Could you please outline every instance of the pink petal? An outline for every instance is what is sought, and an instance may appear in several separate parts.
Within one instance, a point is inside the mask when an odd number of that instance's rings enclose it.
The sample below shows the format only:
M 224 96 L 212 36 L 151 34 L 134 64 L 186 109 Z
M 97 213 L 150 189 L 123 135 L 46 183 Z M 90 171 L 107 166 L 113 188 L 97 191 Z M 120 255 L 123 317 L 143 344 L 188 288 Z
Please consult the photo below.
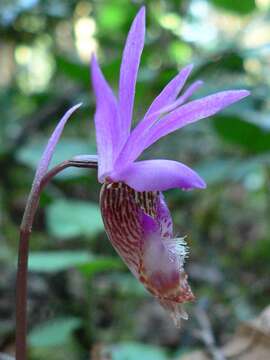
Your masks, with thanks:
M 183 87 L 194 65 L 188 65 L 174 78 L 168 84 L 156 98 L 152 103 L 149 108 L 143 119 L 139 123 L 132 132 L 115 163 L 115 167 L 121 166 L 130 162 L 134 161 L 140 154 L 144 148 L 143 137 L 160 116 L 162 111 L 163 114 L 167 111 L 167 107 L 170 107 L 172 102 L 173 102 Z M 192 94 L 194 85 L 193 83 L 193 87 L 188 89 L 188 97 Z M 186 96 L 184 93 L 183 100 L 185 100 Z
M 175 100 L 179 93 L 182 89 L 187 79 L 191 72 L 192 71 L 193 65 L 188 65 L 179 72 L 178 75 L 173 78 L 165 87 L 152 103 L 149 108 L 145 115 L 145 118 L 150 115 L 156 112 L 157 112 L 166 106 L 170 105 Z
M 144 142 L 147 148 L 149 146 L 162 137 L 168 134 L 189 124 L 208 117 L 215 114 L 224 108 L 240 100 L 249 95 L 249 91 L 243 90 L 227 91 L 221 92 L 205 97 L 201 99 L 195 100 L 182 106 L 164 117 L 153 126 L 146 136 L 146 141 Z
M 119 92 L 119 108 L 121 123 L 121 129 L 125 138 L 129 135 L 132 120 L 132 116 L 135 92 L 135 88 L 140 59 L 144 44 L 145 28 L 145 8 L 142 7 L 133 22 L 128 35 L 124 49 L 120 71 Z
M 249 92 L 245 90 L 240 90 L 238 91 L 225 91 L 196 100 L 181 106 L 167 115 L 157 121 L 155 113 L 150 115 L 147 119 L 143 120 L 143 124 L 139 123 L 135 129 L 132 132 L 115 163 L 115 168 L 120 169 L 138 158 L 141 153 L 149 146 L 162 137 L 193 122 L 197 121 L 215 114 L 224 108 L 236 102 L 249 95 Z M 180 98 L 176 102 L 164 109 L 166 111 L 184 102 L 202 83 L 199 81 L 192 84 Z M 146 126 L 148 122 L 151 126 Z
M 58 142 L 63 130 L 66 123 L 70 117 L 81 105 L 81 103 L 74 106 L 67 111 L 61 119 L 52 134 L 48 141 L 47 145 L 43 153 L 40 161 L 38 165 L 33 183 L 32 188 L 34 188 L 38 187 L 42 179 L 47 172 L 48 168 L 54 152 L 56 146 Z
M 99 160 L 98 175 L 101 182 L 105 174 L 110 171 L 113 165 L 114 158 L 118 152 L 122 134 L 123 134 L 120 130 L 117 103 L 115 97 L 111 89 L 105 79 L 94 56 L 93 55 L 91 63 L 91 68 L 92 82 L 96 97 L 96 110 L 95 117 L 96 137 Z
M 163 113 L 169 112 L 173 110 L 181 105 L 188 100 L 188 98 L 192 96 L 195 91 L 203 85 L 203 81 L 199 80 L 191 84 L 179 98 L 168 106 L 162 109 L 163 111 Z
M 143 161 L 132 163 L 122 170 L 118 171 L 114 171 L 108 176 L 114 181 L 120 181 L 125 183 L 137 191 L 161 191 L 173 188 L 180 188 L 184 190 L 187 190 L 195 188 L 204 188 L 207 186 L 201 177 L 194 171 L 182 163 L 170 160 L 149 160 L 147 161 Z

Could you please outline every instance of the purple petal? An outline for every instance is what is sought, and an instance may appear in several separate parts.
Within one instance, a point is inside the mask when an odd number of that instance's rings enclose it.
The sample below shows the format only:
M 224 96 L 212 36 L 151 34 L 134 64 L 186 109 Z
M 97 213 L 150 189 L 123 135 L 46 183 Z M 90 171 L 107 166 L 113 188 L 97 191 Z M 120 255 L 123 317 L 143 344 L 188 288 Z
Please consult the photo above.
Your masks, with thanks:
M 130 162 L 134 161 L 140 154 L 143 150 L 145 146 L 142 142 L 142 138 L 156 121 L 161 114 L 167 111 L 166 108 L 169 107 L 183 87 L 194 65 L 188 65 L 174 78 L 170 81 L 168 85 L 164 88 L 158 97 L 153 101 L 143 119 L 136 127 L 132 132 L 116 161 L 115 167 L 121 166 Z M 189 97 L 198 85 L 193 84 L 192 88 L 187 88 L 188 95 Z M 184 92 L 183 101 L 187 97 Z
M 132 132 L 128 138 L 126 142 L 115 161 L 114 165 L 114 169 L 121 169 L 138 158 L 138 157 L 146 147 L 147 141 L 147 133 L 151 127 L 151 122 L 155 122 L 157 119 L 157 113 L 153 113 L 146 119 L 142 125 L 141 121 Z M 149 125 L 147 124 L 149 120 Z
M 187 190 L 195 188 L 205 188 L 206 185 L 202 178 L 194 171 L 185 165 L 176 161 L 166 160 L 150 160 L 146 161 L 142 161 L 133 163 L 129 165 L 123 170 L 119 171 L 115 171 L 110 174 L 111 179 L 116 182 L 123 182 L 125 183 L 137 191 L 161 191 L 173 188 L 180 188 L 184 190 Z
M 121 134 L 124 134 L 120 131 L 117 104 L 114 94 L 106 81 L 100 69 L 95 56 L 92 56 L 91 67 L 92 82 L 96 97 L 96 109 L 95 118 L 96 136 L 99 161 L 98 174 L 100 182 L 103 180 L 104 174 L 111 170 L 113 164 L 114 158 L 118 152 L 121 140 Z
M 249 95 L 249 92 L 245 90 L 241 90 L 237 91 L 225 91 L 197 100 L 191 102 L 180 107 L 157 121 L 155 113 L 149 116 L 147 122 L 154 125 L 147 127 L 145 120 L 142 126 L 140 122 L 132 132 L 115 163 L 115 168 L 120 169 L 127 165 L 129 163 L 137 159 L 140 154 L 149 146 L 162 137 L 174 131 L 183 127 L 188 124 L 213 115 L 219 111 L 235 102 L 236 102 Z M 179 105 L 184 101 L 202 84 L 199 81 L 192 84 L 178 100 L 170 106 L 163 110 L 170 110 L 169 108 Z
M 33 183 L 32 188 L 36 188 L 40 183 L 45 174 L 46 174 L 51 160 L 56 146 L 62 133 L 62 132 L 67 121 L 70 117 L 81 105 L 81 103 L 74 106 L 66 112 L 59 122 L 48 141 L 47 145 L 43 153 L 40 161 L 38 165 Z
M 187 101 L 189 97 L 191 97 L 195 91 L 196 91 L 203 85 L 203 81 L 199 80 L 191 84 L 179 98 L 174 102 L 170 105 L 162 109 L 163 111 L 163 113 L 169 112 L 175 109 Z
M 192 70 L 193 66 L 194 65 L 188 65 L 180 71 L 178 75 L 173 78 L 162 91 L 155 99 L 150 106 L 146 114 L 145 113 L 145 118 L 150 115 L 156 112 L 157 112 L 166 106 L 170 105 L 176 98 L 179 93 L 183 87 L 186 81 Z
M 142 7 L 133 22 L 128 35 L 124 49 L 120 71 L 119 92 L 119 109 L 121 121 L 121 130 L 126 138 L 129 134 L 132 120 L 133 105 L 134 101 L 136 80 L 140 61 L 141 54 L 143 49 L 145 32 L 145 9 L 146 8 Z
M 155 124 L 147 134 L 145 142 L 146 148 L 162 137 L 172 132 L 189 124 L 210 116 L 215 114 L 224 108 L 240 100 L 249 95 L 249 92 L 245 90 L 237 90 L 235 91 L 227 91 L 221 92 L 196 100 L 184 105 L 162 118 L 159 122 Z

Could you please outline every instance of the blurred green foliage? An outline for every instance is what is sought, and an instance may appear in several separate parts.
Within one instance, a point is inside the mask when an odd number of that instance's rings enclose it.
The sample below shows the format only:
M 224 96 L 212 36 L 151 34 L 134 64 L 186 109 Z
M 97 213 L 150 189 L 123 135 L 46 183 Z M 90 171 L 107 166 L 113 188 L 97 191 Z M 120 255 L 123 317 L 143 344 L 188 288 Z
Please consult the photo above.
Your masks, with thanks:
M 116 360 L 151 359 L 166 359 L 200 345 L 193 332 L 198 328 L 193 312 L 194 306 L 204 306 L 209 315 L 215 333 L 221 342 L 240 320 L 254 315 L 268 303 L 270 261 L 270 113 L 270 27 L 270 0 L 229 1 L 225 0 L 150 0 L 144 2 L 147 7 L 147 35 L 138 79 L 134 120 L 138 120 L 153 99 L 182 66 L 192 62 L 195 66 L 191 79 L 203 79 L 205 84 L 196 97 L 231 88 L 246 88 L 251 90 L 252 96 L 212 119 L 190 126 L 162 140 L 144 154 L 145 158 L 169 158 L 181 161 L 197 169 L 208 183 L 208 190 L 185 193 L 175 190 L 167 192 L 166 196 L 175 221 L 175 234 L 188 235 L 187 240 L 190 250 L 187 269 L 198 302 L 188 308 L 192 320 L 184 323 L 181 337 L 164 312 L 127 271 L 125 266 L 115 253 L 104 232 L 98 208 L 100 186 L 93 171 L 67 170 L 50 183 L 42 195 L 31 243 L 29 295 L 30 359 L 89 359 L 96 360 L 104 350 Z M 93 124 L 94 102 L 88 68 L 91 53 L 97 52 L 106 77 L 116 91 L 122 49 L 131 22 L 143 1 L 116 0 L 112 1 L 79 0 L 13 0 L 0 2 L 0 105 L 1 109 L 0 152 L 1 175 L 0 180 L 1 211 L 0 216 L 0 351 L 12 351 L 14 344 L 14 278 L 19 226 L 36 165 L 46 141 L 57 121 L 69 106 L 82 101 L 84 105 L 68 123 L 53 160 L 53 165 L 72 156 L 83 153 L 95 153 L 95 137 Z
M 83 236 L 89 237 L 90 235 L 94 236 L 98 233 L 103 230 L 103 225 L 98 205 L 87 202 L 78 201 L 56 200 L 47 209 L 47 220 L 49 233 L 56 238 L 65 239 Z
M 211 0 L 212 3 L 217 6 L 226 10 L 241 14 L 248 14 L 256 9 L 256 4 L 255 0 L 238 1 L 230 0 Z

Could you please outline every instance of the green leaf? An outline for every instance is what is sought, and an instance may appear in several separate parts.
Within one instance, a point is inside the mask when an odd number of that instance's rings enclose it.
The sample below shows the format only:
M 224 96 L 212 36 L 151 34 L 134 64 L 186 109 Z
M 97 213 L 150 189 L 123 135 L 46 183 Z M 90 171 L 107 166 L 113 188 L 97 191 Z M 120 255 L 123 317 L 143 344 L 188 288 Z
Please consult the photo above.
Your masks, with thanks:
M 228 142 L 232 144 L 238 145 L 250 153 L 261 153 L 270 150 L 270 131 L 254 123 L 248 122 L 237 116 L 228 116 L 225 115 L 221 116 L 216 116 L 213 122 L 214 127 L 219 136 Z
M 202 176 L 208 185 L 212 185 L 216 183 L 227 181 L 239 181 L 247 179 L 251 175 L 256 174 L 256 178 L 261 177 L 263 172 L 263 168 L 267 165 L 268 167 L 270 163 L 270 159 L 268 155 L 261 155 L 249 157 L 245 159 L 221 159 L 215 160 L 205 161 L 201 163 L 196 167 L 196 171 Z
M 211 1 L 214 5 L 227 10 L 240 14 L 247 14 L 251 12 L 256 9 L 256 5 L 255 0 L 211 0 Z
M 115 3 L 108 2 L 110 3 L 104 3 L 100 4 L 99 10 L 97 13 L 97 20 L 101 29 L 104 31 L 112 31 L 114 32 L 118 30 L 125 24 L 127 16 L 127 11 L 129 11 L 129 7 L 128 9 L 120 3 L 118 4 L 114 2 Z
M 95 153 L 96 152 L 94 148 L 88 142 L 75 139 L 62 139 L 57 145 L 51 164 L 50 168 L 63 161 L 71 158 L 76 155 L 83 154 Z M 47 143 L 48 139 L 42 138 L 36 138 L 24 147 L 18 152 L 16 156 L 18 161 L 30 167 L 35 170 Z M 77 177 L 85 174 L 85 170 L 72 168 L 66 170 L 57 176 L 58 179 L 61 178 L 67 179 Z
M 238 162 L 234 160 L 226 159 L 219 159 L 217 160 L 205 161 L 197 166 L 196 170 L 200 175 L 205 180 L 208 185 L 217 183 L 232 179 L 232 173 L 235 168 L 238 168 Z
M 150 296 L 149 292 L 145 289 L 144 285 L 139 281 L 130 273 L 129 272 L 127 273 L 116 273 L 111 276 L 110 279 L 121 296 L 128 298 L 128 297 L 135 298 L 133 297 L 142 298 L 148 297 Z
M 46 220 L 49 232 L 53 236 L 57 238 L 68 239 L 81 236 L 91 237 L 104 230 L 104 228 L 98 204 L 87 202 L 61 199 L 55 201 L 46 208 Z
M 160 348 L 156 346 L 150 345 L 146 345 L 134 342 L 123 342 L 111 347 L 112 360 L 136 360 L 140 359 L 155 360 L 166 360 L 168 359 L 164 351 Z
M 249 265 L 253 265 L 257 262 L 261 265 L 265 264 L 269 266 L 270 260 L 270 238 L 265 238 L 267 239 L 256 239 L 256 243 L 247 243 L 245 247 L 244 247 L 241 255 L 243 259 L 244 262 Z
M 82 274 L 88 277 L 100 272 L 111 270 L 120 270 L 124 268 L 124 264 L 123 263 L 119 258 L 107 257 L 99 257 L 101 258 L 96 258 L 87 263 L 84 264 L 79 266 L 79 269 Z
M 31 252 L 29 258 L 29 270 L 34 272 L 53 273 L 66 270 L 87 263 L 92 259 L 92 255 L 85 251 L 62 251 L 52 252 L 54 251 L 48 252 L 44 251 L 42 252 Z
M 29 337 L 29 342 L 31 346 L 36 347 L 46 347 L 57 346 L 65 344 L 69 342 L 72 335 L 73 331 L 79 327 L 81 323 L 80 319 L 73 317 L 66 318 L 62 317 L 64 318 L 59 318 L 45 323 L 35 328 L 30 332 Z
M 56 59 L 57 69 L 58 71 L 63 73 L 67 76 L 73 80 L 77 81 L 81 84 L 83 84 L 88 87 L 90 86 L 89 69 L 89 67 L 80 63 L 77 63 L 66 58 L 57 55 Z

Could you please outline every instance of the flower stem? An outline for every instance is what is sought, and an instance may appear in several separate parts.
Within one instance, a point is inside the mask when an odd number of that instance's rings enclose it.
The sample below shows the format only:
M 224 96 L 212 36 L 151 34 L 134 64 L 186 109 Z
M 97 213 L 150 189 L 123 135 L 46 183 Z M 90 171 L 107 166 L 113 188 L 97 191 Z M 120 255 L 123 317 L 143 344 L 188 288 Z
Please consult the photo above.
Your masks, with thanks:
M 16 360 L 26 360 L 26 344 L 27 322 L 27 279 L 28 263 L 29 243 L 30 231 L 26 231 L 20 230 L 20 238 L 18 258 L 17 276 L 16 289 Z
M 20 235 L 18 255 L 17 280 L 16 281 L 16 360 L 27 360 L 27 295 L 28 265 L 29 243 L 34 217 L 38 206 L 41 192 L 48 182 L 57 174 L 66 168 L 71 167 L 92 168 L 97 169 L 97 161 L 69 160 L 61 163 L 49 171 L 47 173 L 42 179 L 38 188 L 30 192 L 20 228 Z

